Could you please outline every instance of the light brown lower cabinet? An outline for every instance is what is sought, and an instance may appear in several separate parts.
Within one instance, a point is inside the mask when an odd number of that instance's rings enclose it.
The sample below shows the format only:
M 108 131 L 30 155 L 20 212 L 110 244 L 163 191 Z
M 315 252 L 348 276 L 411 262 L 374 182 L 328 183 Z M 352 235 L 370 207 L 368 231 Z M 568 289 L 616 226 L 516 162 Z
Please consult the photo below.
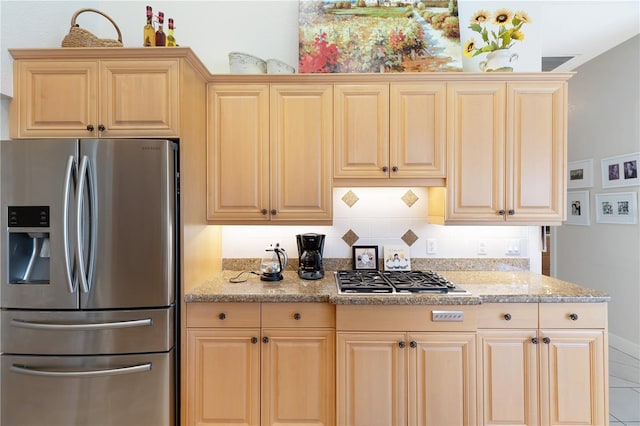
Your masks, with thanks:
M 320 303 L 285 303 L 271 304 L 249 303 L 195 303 L 187 305 L 187 368 L 185 404 L 186 403 L 186 425 L 335 425 L 335 338 L 333 305 Z
M 476 425 L 476 364 L 475 307 L 393 306 L 350 305 L 337 307 L 337 425 L 385 425 Z M 433 311 L 462 312 L 464 319 L 459 322 L 433 322 Z
M 509 304 L 498 303 L 482 305 L 479 309 L 478 330 L 478 370 L 480 425 L 603 425 L 608 423 L 608 414 L 606 336 L 606 303 L 519 303 Z

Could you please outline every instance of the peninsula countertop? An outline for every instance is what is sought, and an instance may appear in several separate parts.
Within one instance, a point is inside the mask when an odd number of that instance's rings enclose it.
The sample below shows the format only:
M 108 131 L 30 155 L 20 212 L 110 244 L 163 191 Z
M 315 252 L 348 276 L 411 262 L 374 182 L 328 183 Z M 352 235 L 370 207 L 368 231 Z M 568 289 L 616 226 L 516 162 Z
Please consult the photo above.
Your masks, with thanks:
M 186 292 L 184 298 L 187 303 L 208 302 L 327 302 L 337 304 L 402 304 L 475 305 L 485 303 L 576 303 L 607 302 L 611 300 L 608 294 L 572 283 L 527 271 L 436 271 L 471 294 L 440 294 L 378 295 L 338 294 L 333 271 L 326 271 L 324 278 L 317 280 L 306 280 L 299 278 L 295 271 L 284 271 L 284 280 L 277 282 L 269 282 L 261 281 L 258 275 L 248 272 L 226 270 L 218 273 L 209 280 Z M 243 282 L 229 282 L 234 277 Z

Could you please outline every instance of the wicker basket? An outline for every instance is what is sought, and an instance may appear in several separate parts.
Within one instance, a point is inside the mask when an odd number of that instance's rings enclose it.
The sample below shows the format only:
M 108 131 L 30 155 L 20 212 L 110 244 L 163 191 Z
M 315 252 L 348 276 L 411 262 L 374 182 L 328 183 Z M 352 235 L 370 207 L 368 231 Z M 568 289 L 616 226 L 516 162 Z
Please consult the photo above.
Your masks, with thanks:
M 107 15 L 95 9 L 86 8 L 78 10 L 72 17 L 71 26 L 68 34 L 64 38 L 62 42 L 62 47 L 122 47 L 122 36 L 119 28 L 115 22 Z M 108 19 L 114 26 L 117 32 L 118 40 L 99 38 L 87 30 L 80 28 L 76 23 L 76 19 L 82 12 L 93 12 L 101 15 Z

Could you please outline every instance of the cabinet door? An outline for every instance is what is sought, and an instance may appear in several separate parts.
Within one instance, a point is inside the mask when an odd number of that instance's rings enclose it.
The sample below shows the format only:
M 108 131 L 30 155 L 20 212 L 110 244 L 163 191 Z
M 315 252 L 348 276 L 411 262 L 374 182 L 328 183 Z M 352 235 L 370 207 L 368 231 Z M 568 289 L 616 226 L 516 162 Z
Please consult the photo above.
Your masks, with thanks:
M 334 178 L 389 178 L 389 84 L 375 84 L 347 85 L 337 84 L 334 88 L 335 92 L 334 111 Z
M 100 137 L 177 137 L 179 133 L 179 60 L 113 61 L 101 61 L 99 126 L 105 126 Z
M 479 391 L 483 398 L 479 401 L 480 424 L 489 425 L 539 425 L 538 414 L 538 363 L 537 346 L 531 339 L 537 337 L 537 329 L 530 330 L 486 330 L 478 333 L 479 345 L 478 361 L 479 369 Z
M 410 342 L 408 375 L 409 379 L 409 425 L 467 425 L 476 424 L 476 363 L 475 334 L 453 333 L 411 333 L 408 338 Z
M 559 82 L 548 83 L 511 83 L 507 84 L 506 171 L 507 178 L 506 193 L 507 210 L 513 210 L 515 214 L 506 216 L 508 221 L 551 221 L 558 222 L 565 219 L 565 200 L 566 128 L 566 108 L 565 83 Z
M 605 408 L 607 399 L 605 358 L 604 330 L 541 330 L 540 388 L 541 425 L 601 425 L 606 424 L 608 414 Z
M 505 155 L 505 83 L 454 83 L 448 85 L 447 104 L 447 120 L 448 124 L 447 145 L 447 221 L 473 221 L 478 223 L 504 220 L 504 215 L 498 214 L 505 211 L 504 193 L 505 177 L 504 163 Z
M 249 85 L 219 85 L 213 84 L 208 87 L 207 177 L 207 219 L 212 221 L 256 223 L 269 221 L 269 86 L 265 84 Z
M 323 425 L 330 426 L 335 424 L 335 370 L 334 366 L 335 350 L 335 335 L 332 330 L 312 329 L 263 329 L 263 336 L 269 339 L 262 346 L 262 425 Z
M 97 135 L 98 72 L 98 61 L 60 61 L 20 60 L 15 62 L 15 97 L 12 102 L 12 117 L 11 134 L 12 138 L 36 138 L 93 137 Z M 94 126 L 94 131 L 86 129 L 89 125 Z
M 395 425 L 403 425 L 407 423 L 406 411 L 407 412 L 406 394 L 407 383 L 406 352 L 408 348 L 400 348 L 400 342 L 405 343 L 405 333 L 337 333 L 337 424 L 345 426 L 352 425 L 382 426 Z
M 270 99 L 270 159 L 271 196 L 270 211 L 272 221 L 330 221 L 332 216 L 332 187 L 331 183 L 332 139 L 333 120 L 332 111 L 333 91 L 331 85 L 272 85 Z
M 445 83 L 419 84 L 392 84 L 390 86 L 390 176 L 402 178 L 424 178 L 445 177 L 446 127 L 446 87 Z
M 186 395 L 183 399 L 186 404 L 186 425 L 226 425 L 231 423 L 241 425 L 260 425 L 260 347 L 258 343 L 259 329 L 187 329 L 187 360 Z

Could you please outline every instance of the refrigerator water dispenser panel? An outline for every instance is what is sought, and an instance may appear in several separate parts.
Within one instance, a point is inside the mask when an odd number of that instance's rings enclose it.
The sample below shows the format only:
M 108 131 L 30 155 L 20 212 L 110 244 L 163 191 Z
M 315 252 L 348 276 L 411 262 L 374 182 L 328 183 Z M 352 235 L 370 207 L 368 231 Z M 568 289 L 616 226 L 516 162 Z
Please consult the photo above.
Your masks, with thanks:
M 9 245 L 8 249 L 9 265 L 9 284 L 50 284 L 50 233 L 41 228 L 49 228 L 49 206 L 8 206 Z

